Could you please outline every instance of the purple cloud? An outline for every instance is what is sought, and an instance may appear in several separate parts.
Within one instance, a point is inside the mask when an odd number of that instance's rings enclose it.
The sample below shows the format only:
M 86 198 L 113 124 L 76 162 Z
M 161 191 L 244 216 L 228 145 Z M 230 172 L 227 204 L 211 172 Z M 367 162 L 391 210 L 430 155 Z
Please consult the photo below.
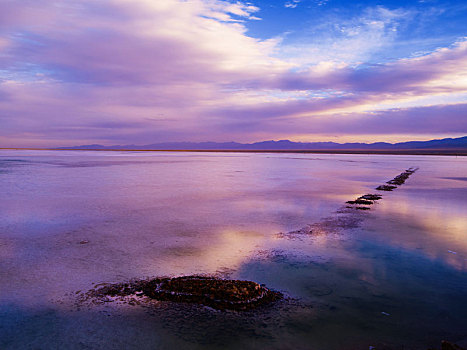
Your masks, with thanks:
M 163 141 L 222 141 L 226 140 L 255 141 L 259 138 L 296 138 L 333 133 L 341 135 L 368 134 L 378 135 L 456 133 L 465 131 L 465 102 L 467 94 L 467 41 L 463 40 L 448 48 L 443 48 L 421 57 L 404 59 L 380 65 L 323 62 L 309 66 L 274 57 L 275 50 L 280 44 L 279 38 L 263 41 L 247 36 L 245 27 L 237 18 L 252 19 L 258 9 L 246 3 L 217 0 L 196 0 L 188 2 L 174 0 L 148 1 L 113 0 L 103 3 L 84 1 L 59 4 L 50 0 L 29 2 L 0 2 L 0 95 L 0 146 L 54 146 L 79 143 L 149 143 Z

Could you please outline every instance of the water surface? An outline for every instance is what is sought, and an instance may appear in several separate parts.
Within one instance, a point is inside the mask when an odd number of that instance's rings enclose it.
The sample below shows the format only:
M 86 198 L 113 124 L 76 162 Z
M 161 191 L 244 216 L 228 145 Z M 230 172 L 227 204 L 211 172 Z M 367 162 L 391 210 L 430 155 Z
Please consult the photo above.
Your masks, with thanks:
M 0 151 L 0 318 L 0 348 L 153 349 L 188 348 L 367 349 L 371 346 L 423 349 L 438 346 L 443 338 L 467 346 L 467 162 L 465 157 L 423 156 L 232 153 L 47 151 Z M 95 283 L 109 283 L 150 276 L 174 276 L 201 273 L 257 281 L 284 293 L 289 300 L 252 313 L 217 312 L 207 308 L 163 303 L 151 309 L 136 306 L 109 304 L 90 308 L 74 305 L 74 293 L 92 288 Z M 345 209 L 345 202 L 366 193 L 374 193 L 374 188 L 411 166 L 420 168 L 402 187 L 387 193 L 370 211 L 360 212 Z M 359 226 L 306 235 L 285 234 L 310 224 L 332 222 L 339 217 L 354 217 Z

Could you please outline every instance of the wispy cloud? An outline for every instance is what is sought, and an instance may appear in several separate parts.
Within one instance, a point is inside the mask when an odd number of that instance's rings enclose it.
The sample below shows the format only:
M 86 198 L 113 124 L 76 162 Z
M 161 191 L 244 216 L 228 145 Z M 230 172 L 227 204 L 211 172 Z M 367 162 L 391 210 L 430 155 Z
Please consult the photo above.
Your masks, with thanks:
M 289 8 L 296 8 L 301 1 L 302 0 L 294 0 L 290 1 L 287 1 L 284 5 L 284 7 Z
M 311 65 L 323 62 L 332 62 L 350 64 L 357 64 L 370 61 L 376 55 L 392 46 L 397 37 L 399 28 L 414 17 L 413 11 L 403 10 L 390 10 L 383 7 L 366 8 L 359 16 L 344 19 L 340 17 L 332 16 L 310 26 L 305 33 L 288 33 L 292 38 L 283 44 L 278 52 L 278 58 L 304 65 Z

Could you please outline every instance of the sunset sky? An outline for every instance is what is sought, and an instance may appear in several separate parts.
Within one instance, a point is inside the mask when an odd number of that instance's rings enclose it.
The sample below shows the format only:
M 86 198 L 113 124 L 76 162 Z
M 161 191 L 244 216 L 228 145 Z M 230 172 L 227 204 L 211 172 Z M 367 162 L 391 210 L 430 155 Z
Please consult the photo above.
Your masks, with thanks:
M 467 134 L 467 1 L 451 0 L 386 1 L 338 0 L 267 0 L 249 1 L 193 0 L 1 0 L 0 5 L 0 147 L 50 147 L 97 143 L 105 145 L 153 143 L 171 141 L 225 141 L 252 142 L 266 140 L 392 142 L 463 136 Z

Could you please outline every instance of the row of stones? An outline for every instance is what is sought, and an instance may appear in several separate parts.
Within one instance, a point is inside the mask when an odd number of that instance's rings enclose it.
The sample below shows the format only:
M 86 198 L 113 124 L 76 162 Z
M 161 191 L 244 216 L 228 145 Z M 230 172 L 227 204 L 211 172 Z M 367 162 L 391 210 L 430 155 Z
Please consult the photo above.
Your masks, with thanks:
M 381 191 L 391 191 L 401 185 L 405 183 L 405 182 L 414 172 L 418 170 L 418 168 L 409 168 L 403 172 L 392 179 L 386 182 L 386 184 L 376 187 L 376 190 Z M 348 205 L 347 208 L 354 208 L 358 210 L 370 210 L 368 206 L 383 198 L 381 194 L 366 194 L 361 196 L 354 200 L 345 202 L 348 204 L 358 205 L 354 207 Z

